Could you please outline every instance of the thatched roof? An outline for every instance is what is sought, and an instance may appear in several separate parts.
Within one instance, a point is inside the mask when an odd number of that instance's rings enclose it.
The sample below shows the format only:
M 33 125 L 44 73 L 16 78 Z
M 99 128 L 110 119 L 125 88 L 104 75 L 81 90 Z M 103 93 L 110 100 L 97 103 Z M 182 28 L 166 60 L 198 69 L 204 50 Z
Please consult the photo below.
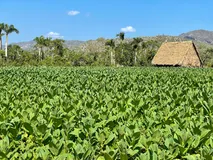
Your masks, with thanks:
M 166 42 L 162 44 L 154 58 L 153 58 L 152 63 L 153 65 L 157 65 L 176 66 L 201 66 L 201 61 L 197 50 L 193 42 L 191 41 L 186 41 L 182 42 Z

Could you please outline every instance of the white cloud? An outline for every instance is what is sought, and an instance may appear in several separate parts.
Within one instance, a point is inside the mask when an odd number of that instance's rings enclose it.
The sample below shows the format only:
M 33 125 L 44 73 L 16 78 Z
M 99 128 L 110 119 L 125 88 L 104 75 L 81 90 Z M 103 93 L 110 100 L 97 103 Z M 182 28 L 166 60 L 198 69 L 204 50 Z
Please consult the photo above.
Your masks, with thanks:
M 46 36 L 46 37 L 53 38 L 53 39 L 60 38 L 60 39 L 64 37 L 59 34 L 61 33 L 53 32 L 49 32 Z
M 74 16 L 80 14 L 80 12 L 78 11 L 69 11 L 68 14 L 70 16 Z
M 124 32 L 136 32 L 136 29 L 131 26 L 128 26 L 124 28 L 121 28 L 121 31 Z

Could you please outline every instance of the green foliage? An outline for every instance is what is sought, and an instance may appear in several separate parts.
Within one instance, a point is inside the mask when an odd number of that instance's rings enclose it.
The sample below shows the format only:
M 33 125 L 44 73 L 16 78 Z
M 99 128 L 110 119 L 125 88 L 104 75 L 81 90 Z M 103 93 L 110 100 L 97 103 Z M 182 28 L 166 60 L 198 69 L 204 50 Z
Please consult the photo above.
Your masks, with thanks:
M 10 34 L 14 32 L 18 34 L 19 32 L 20 31 L 13 26 L 15 25 L 11 25 L 5 24 L 4 25 L 3 29 L 6 35 Z
M 133 66 L 134 49 L 133 51 L 132 48 L 131 44 L 127 43 L 122 43 L 122 44 L 117 46 L 115 50 L 116 55 L 115 59 L 116 57 L 116 62 L 118 62 L 118 64 L 126 66 Z
M 19 30 L 14 27 L 14 25 L 10 25 L 2 23 L 1 22 L 0 27 L 0 50 L 2 50 L 2 38 L 1 38 L 4 34 L 6 36 L 5 49 L 5 61 L 7 61 L 8 55 L 8 38 L 9 34 L 13 33 L 14 32 L 18 34 L 19 34 Z M 2 31 L 4 31 L 3 35 L 2 32 Z
M 119 159 L 123 160 L 128 159 L 132 160 L 149 159 L 210 159 L 213 155 L 212 151 L 213 145 L 213 100 L 212 88 L 213 82 L 213 72 L 209 69 L 151 68 L 121 68 L 117 69 L 109 68 L 60 68 L 54 67 L 50 68 L 44 67 L 39 68 L 23 67 L 21 68 L 8 67 L 0 69 L 0 83 L 1 87 L 0 94 L 0 159 L 83 159 L 114 160 Z
M 66 47 L 64 40 L 58 39 L 45 38 L 44 36 L 37 37 L 33 40 L 37 43 L 36 44 L 33 49 L 35 50 L 27 51 L 22 50 L 19 46 L 15 45 L 9 45 L 7 59 L 5 54 L 0 53 L 1 58 L 0 63 L 1 66 L 19 65 L 48 66 L 151 66 L 151 62 L 157 51 L 161 45 L 165 40 L 172 41 L 178 41 L 177 37 L 158 36 L 154 38 L 150 38 L 144 37 L 143 39 L 139 37 L 131 39 L 125 39 L 125 33 L 120 33 L 117 35 L 119 39 L 108 39 L 100 38 L 95 41 L 89 41 L 81 46 L 80 45 L 81 49 L 75 49 L 71 50 Z M 213 51 L 212 47 L 197 42 L 196 45 L 199 52 L 201 60 L 204 66 L 213 67 Z
M 0 50 L 2 50 L 2 37 L 6 34 L 2 33 L 2 32 L 4 28 L 4 23 L 0 23 Z
M 62 57 L 63 57 L 63 51 L 64 53 L 63 48 L 64 50 L 63 44 L 65 41 L 61 39 L 56 39 L 52 40 L 51 44 L 52 42 L 53 52 L 56 54 L 54 55 L 58 55 Z
M 20 46 L 16 45 L 9 45 L 8 48 L 8 54 L 9 54 L 8 58 L 14 61 L 21 57 L 21 54 L 25 51 L 22 50 Z
M 3 58 L 4 56 L 4 51 L 2 50 L 0 50 L 0 57 Z
M 125 33 L 123 32 L 121 32 L 117 34 L 116 37 L 117 37 L 121 40 L 123 41 L 125 38 Z
M 208 48 L 207 50 L 206 48 L 205 54 L 202 58 L 203 62 L 203 64 L 209 67 L 213 67 L 213 48 Z
M 41 37 L 37 37 L 33 40 L 36 42 L 35 48 L 39 49 L 38 50 L 38 61 L 46 59 L 45 58 L 45 52 L 49 46 L 50 48 L 51 46 L 51 40 L 50 38 L 46 38 L 43 36 L 39 36 Z
M 109 39 L 111 40 L 107 40 L 105 43 L 105 45 L 110 47 L 113 48 L 115 47 L 115 43 L 113 39 Z

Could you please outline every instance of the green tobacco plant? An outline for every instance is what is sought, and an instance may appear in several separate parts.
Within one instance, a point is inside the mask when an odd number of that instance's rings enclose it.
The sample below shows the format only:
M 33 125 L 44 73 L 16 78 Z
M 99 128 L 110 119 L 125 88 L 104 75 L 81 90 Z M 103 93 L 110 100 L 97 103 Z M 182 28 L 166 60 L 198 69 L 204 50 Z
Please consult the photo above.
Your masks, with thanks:
M 48 159 L 63 160 L 67 159 L 82 160 L 95 159 L 102 160 L 120 160 L 169 159 L 212 159 L 213 155 L 213 113 L 213 94 L 212 90 L 213 82 L 213 71 L 209 69 L 177 68 L 94 68 L 81 67 L 77 68 L 41 67 L 6 67 L 0 69 L 0 159 Z

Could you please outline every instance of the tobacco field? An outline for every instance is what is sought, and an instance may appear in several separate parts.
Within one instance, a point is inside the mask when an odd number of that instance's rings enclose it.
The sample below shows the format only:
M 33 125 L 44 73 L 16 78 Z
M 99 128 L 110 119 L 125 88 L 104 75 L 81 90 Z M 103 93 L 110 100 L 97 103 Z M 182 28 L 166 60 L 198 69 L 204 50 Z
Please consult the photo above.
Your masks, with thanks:
M 190 160 L 205 159 L 210 160 L 213 156 L 213 70 L 204 68 L 199 69 L 185 68 L 88 68 L 30 67 L 7 67 L 5 68 L 0 68 L 0 159 L 43 160 L 120 160 L 148 160 L 175 159 Z

